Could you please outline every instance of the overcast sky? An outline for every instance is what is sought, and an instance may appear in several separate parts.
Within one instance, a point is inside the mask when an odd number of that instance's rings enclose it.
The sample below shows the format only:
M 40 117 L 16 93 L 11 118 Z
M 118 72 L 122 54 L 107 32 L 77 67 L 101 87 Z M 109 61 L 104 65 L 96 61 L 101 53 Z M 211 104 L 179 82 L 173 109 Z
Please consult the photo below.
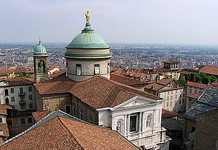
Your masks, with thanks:
M 96 33 L 100 34 L 107 43 L 144 43 L 177 44 L 189 44 L 218 45 L 218 0 L 0 0 L 0 42 L 37 42 L 40 36 L 43 42 L 64 42 L 69 43 L 75 36 L 81 32 L 85 25 L 85 12 L 90 6 L 91 16 L 91 24 Z

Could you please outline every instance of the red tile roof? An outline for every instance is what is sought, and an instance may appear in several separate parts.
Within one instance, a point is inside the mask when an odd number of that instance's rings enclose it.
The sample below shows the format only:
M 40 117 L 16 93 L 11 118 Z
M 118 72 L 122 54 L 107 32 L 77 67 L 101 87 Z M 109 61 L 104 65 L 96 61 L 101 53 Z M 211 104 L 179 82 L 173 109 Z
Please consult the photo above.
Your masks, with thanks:
M 173 81 L 173 79 L 171 78 L 164 78 L 158 81 L 157 82 L 157 83 L 162 85 L 166 85 Z
M 113 74 L 110 75 L 110 79 L 117 82 L 127 85 L 145 85 L 146 83 L 139 80 L 134 79 L 127 77 L 116 74 L 111 73 Z
M 0 81 L 4 81 L 8 82 L 8 86 L 12 86 L 27 85 L 33 85 L 34 83 L 33 78 L 28 78 L 18 77 L 16 78 L 8 78 L 0 79 Z
M 12 109 L 12 106 L 5 104 L 0 104 L 0 115 L 7 115 L 7 109 Z
M 170 118 L 178 116 L 178 113 L 164 109 L 162 109 L 162 117 L 165 118 Z
M 0 149 L 30 149 L 34 150 L 43 149 L 52 149 L 63 150 L 61 149 L 68 150 L 91 150 L 95 149 L 98 150 L 102 149 L 109 150 L 113 149 L 116 150 L 123 149 L 130 150 L 139 149 L 136 147 L 116 132 L 106 128 L 77 121 L 60 117 L 56 117 L 38 127 L 34 128 L 31 130 L 1 146 Z
M 200 83 L 199 83 L 188 81 L 186 85 L 187 86 L 194 87 L 198 88 L 203 89 L 208 85 Z
M 156 83 L 152 83 L 150 84 L 149 84 L 145 86 L 144 85 L 144 89 L 156 91 L 158 91 L 164 87 L 164 85 L 161 85 Z
M 49 74 L 49 78 L 54 78 L 59 77 L 66 74 L 66 71 L 64 70 L 58 70 L 54 72 L 50 75 Z
M 9 134 L 8 125 L 4 123 L 0 123 L 0 137 L 9 137 Z
M 218 67 L 209 65 L 206 65 L 204 66 L 200 68 L 199 67 L 199 72 L 207 74 L 214 75 L 218 76 Z
M 100 76 L 95 76 L 89 79 L 78 83 L 72 88 L 71 93 L 75 96 L 77 97 L 85 103 L 96 109 L 101 108 L 110 107 L 114 107 L 116 103 L 116 105 L 121 104 L 121 103 L 130 99 L 136 96 L 140 96 L 145 97 L 156 100 L 159 100 L 160 98 L 154 95 L 137 89 L 117 82 L 108 79 Z
M 186 97 L 187 97 L 191 100 L 197 99 L 200 95 L 200 93 L 196 93 L 192 94 L 187 94 Z
M 16 70 L 15 68 L 15 73 L 29 73 L 27 74 L 31 73 L 34 73 L 34 71 L 33 67 L 21 66 L 17 66 Z
M 146 74 L 141 72 L 133 71 L 129 71 L 126 75 L 126 76 L 133 77 L 137 79 L 142 78 L 140 77 L 145 77 L 148 75 Z
M 0 70 L 0 76 L 4 76 L 2 75 L 6 76 L 9 75 L 9 74 L 14 72 L 16 70 L 13 68 L 6 68 L 8 69 L 4 69 Z
M 124 69 L 118 68 L 119 69 L 115 69 L 113 72 L 113 74 L 126 75 L 127 73 L 128 72 Z
M 211 84 L 211 85 L 218 88 L 218 82 L 214 82 L 212 83 Z
M 32 112 L 32 115 L 35 121 L 36 122 L 40 121 L 42 119 L 47 116 L 47 115 L 51 113 L 51 111 L 41 111 L 39 112 Z
M 35 84 L 35 86 L 37 90 L 40 93 L 38 94 L 45 95 L 62 94 L 64 94 L 69 93 L 73 86 L 75 86 L 76 82 L 73 81 L 67 78 L 59 78 L 56 80 L 57 79 L 46 81 L 47 82 L 43 82 Z

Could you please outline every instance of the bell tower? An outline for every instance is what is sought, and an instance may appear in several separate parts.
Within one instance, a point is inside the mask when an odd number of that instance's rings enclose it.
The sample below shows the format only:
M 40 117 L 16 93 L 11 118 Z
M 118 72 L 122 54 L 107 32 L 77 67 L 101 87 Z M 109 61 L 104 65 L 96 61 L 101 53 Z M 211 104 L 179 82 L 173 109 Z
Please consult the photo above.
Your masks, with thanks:
M 40 39 L 39 42 L 37 46 L 34 50 L 34 57 L 33 55 L 34 63 L 34 77 L 35 83 L 37 83 L 48 80 L 48 69 L 47 71 L 48 66 L 47 59 L 48 55 L 46 53 L 46 48 L 42 45 Z

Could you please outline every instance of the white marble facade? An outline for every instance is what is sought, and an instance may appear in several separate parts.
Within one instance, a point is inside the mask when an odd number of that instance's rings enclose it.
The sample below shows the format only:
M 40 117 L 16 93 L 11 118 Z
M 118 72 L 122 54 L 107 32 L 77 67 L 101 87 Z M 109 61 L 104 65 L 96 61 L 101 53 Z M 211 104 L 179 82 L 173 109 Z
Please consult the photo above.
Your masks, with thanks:
M 112 128 L 112 130 L 116 130 L 122 135 L 137 146 L 142 147 L 148 149 L 163 149 L 162 147 L 169 147 L 165 145 L 169 144 L 166 135 L 166 130 L 161 127 L 162 100 L 153 100 L 136 96 L 133 98 L 113 108 L 108 108 L 98 109 L 99 113 L 99 125 L 101 125 Z M 169 148 L 164 148 L 165 150 Z

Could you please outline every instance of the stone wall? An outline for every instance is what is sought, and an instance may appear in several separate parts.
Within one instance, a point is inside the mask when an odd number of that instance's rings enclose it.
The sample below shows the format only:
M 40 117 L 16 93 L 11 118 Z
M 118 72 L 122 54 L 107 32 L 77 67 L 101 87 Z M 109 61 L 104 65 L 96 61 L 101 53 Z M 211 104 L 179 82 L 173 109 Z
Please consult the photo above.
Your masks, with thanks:
M 212 150 L 216 150 L 218 149 L 217 145 L 218 147 L 218 109 L 198 115 L 196 123 L 196 139 L 194 145 L 194 149 L 197 150 L 207 150 L 205 149 Z

